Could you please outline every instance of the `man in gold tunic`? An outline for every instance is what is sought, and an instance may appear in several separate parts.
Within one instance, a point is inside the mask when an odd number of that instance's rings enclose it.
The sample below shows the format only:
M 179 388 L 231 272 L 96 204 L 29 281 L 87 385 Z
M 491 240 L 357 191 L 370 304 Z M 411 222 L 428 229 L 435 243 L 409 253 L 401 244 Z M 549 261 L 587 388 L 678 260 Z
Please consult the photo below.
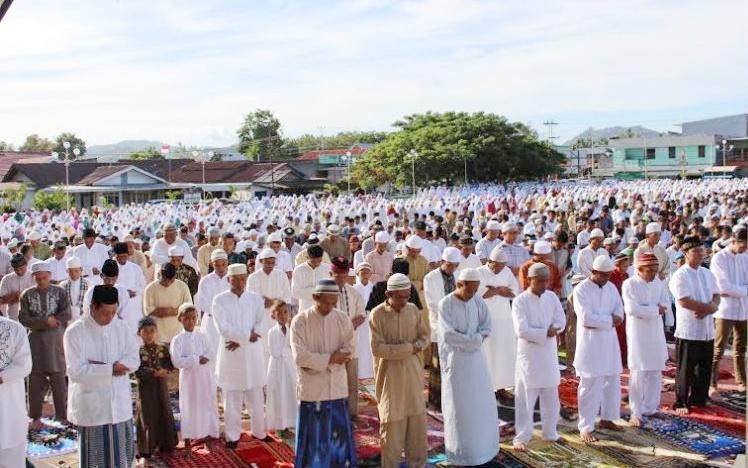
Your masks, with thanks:
M 405 454 L 408 467 L 423 467 L 427 459 L 427 432 L 424 393 L 424 378 L 419 353 L 429 345 L 430 339 L 428 328 L 420 312 L 415 305 L 409 302 L 411 282 L 406 275 L 395 273 L 387 281 L 387 301 L 373 309 L 370 321 L 371 345 L 375 363 L 376 393 L 380 423 L 380 434 L 382 450 L 382 467 L 400 467 L 401 452 Z

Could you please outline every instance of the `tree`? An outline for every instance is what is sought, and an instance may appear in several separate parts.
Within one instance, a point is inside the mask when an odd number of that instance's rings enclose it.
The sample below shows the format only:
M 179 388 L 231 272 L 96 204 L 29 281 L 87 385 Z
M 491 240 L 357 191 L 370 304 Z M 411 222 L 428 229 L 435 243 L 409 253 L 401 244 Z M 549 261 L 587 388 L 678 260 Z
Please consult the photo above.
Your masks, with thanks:
M 281 135 L 281 122 L 268 110 L 258 109 L 246 116 L 243 124 L 237 132 L 239 139 L 238 150 L 246 156 L 248 160 L 264 161 L 268 161 L 272 159 L 278 159 L 282 156 L 281 148 L 283 143 Z
M 5 210 L 8 211 L 19 211 L 28 191 L 28 183 L 24 182 L 16 189 L 7 189 L 3 190 L 0 196 L 4 200 Z
M 78 137 L 74 133 L 64 132 L 56 137 L 52 151 L 57 152 L 60 154 L 65 154 L 64 142 L 69 142 L 70 144 L 68 151 L 69 156 L 75 159 L 73 155 L 73 149 L 78 148 L 80 151 L 78 158 L 83 156 L 87 153 L 86 143 L 84 140 Z
M 34 196 L 33 200 L 34 208 L 38 210 L 42 210 L 46 209 L 51 210 L 64 210 L 67 204 L 66 195 L 62 187 L 58 186 L 53 192 L 37 191 Z
M 366 157 L 355 162 L 352 172 L 354 181 L 364 188 L 372 188 L 389 181 L 398 187 L 411 184 L 411 170 L 415 167 L 416 185 L 435 183 L 465 183 L 465 172 L 469 182 L 535 180 L 558 172 L 565 157 L 545 142 L 541 142 L 529 127 L 520 123 L 511 123 L 505 117 L 481 112 L 472 114 L 462 112 L 430 113 L 407 116 L 393 125 L 401 130 L 391 134 L 367 153 Z M 417 155 L 414 162 L 409 154 L 414 149 Z
M 25 152 L 52 152 L 54 147 L 54 143 L 48 139 L 40 137 L 38 134 L 32 134 L 27 136 L 25 141 L 18 151 Z
M 13 145 L 4 141 L 0 141 L 0 151 L 14 151 L 14 149 Z
M 128 158 L 132 160 L 137 160 L 160 159 L 164 159 L 164 156 L 159 149 L 157 149 L 154 147 L 150 147 L 140 151 L 136 151 L 129 154 Z
M 357 144 L 375 144 L 383 141 L 388 137 L 388 132 L 377 132 L 373 131 L 365 132 L 352 132 L 341 132 L 336 135 L 328 136 L 305 134 L 299 137 L 284 139 L 283 146 L 283 151 L 286 156 L 291 158 L 307 152 L 315 150 L 349 148 Z

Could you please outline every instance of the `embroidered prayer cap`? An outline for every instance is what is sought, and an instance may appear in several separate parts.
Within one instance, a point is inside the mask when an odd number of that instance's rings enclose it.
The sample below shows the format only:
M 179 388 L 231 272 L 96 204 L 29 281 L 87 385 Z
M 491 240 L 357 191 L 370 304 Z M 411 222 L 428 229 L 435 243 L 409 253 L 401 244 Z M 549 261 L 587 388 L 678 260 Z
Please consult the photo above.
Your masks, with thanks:
M 185 255 L 184 251 L 181 247 L 177 246 L 173 246 L 168 249 L 168 256 L 171 257 L 184 257 Z
M 119 269 L 118 265 L 116 261 L 111 259 L 107 259 L 103 264 L 101 270 L 101 275 L 111 278 L 119 276 Z
M 32 241 L 36 241 L 41 239 L 41 236 L 39 232 L 35 230 L 33 231 L 31 231 L 28 235 L 28 240 Z
M 39 261 L 41 262 L 34 263 L 31 267 L 32 273 L 45 272 L 52 272 L 51 265 L 45 261 Z
M 350 262 L 344 257 L 340 256 L 332 259 L 331 262 L 332 264 L 331 269 L 333 273 L 345 273 L 349 271 L 350 267 Z
M 336 235 L 339 234 L 340 230 L 340 227 L 336 224 L 330 224 L 327 228 L 327 232 L 332 235 Z
M 516 230 L 517 228 L 516 224 L 511 222 L 506 222 L 502 225 L 502 229 L 501 229 L 504 233 L 509 231 Z
M 157 327 L 157 325 L 156 321 L 153 317 L 149 316 L 143 316 L 138 322 L 138 329 L 139 331 L 147 327 Z
M 319 242 L 319 238 L 316 232 L 311 232 L 307 238 L 307 244 L 313 245 Z
M 596 257 L 593 263 L 592 270 L 603 273 L 612 271 L 614 268 L 614 264 L 607 255 L 601 255 Z
M 658 266 L 659 262 L 657 258 L 654 254 L 650 253 L 641 253 L 638 258 L 638 266 L 649 266 L 651 265 Z
M 489 260 L 499 263 L 507 263 L 507 258 L 506 254 L 501 246 L 496 246 L 491 252 L 489 256 Z
M 15 268 L 21 267 L 27 264 L 27 260 L 26 259 L 22 254 L 18 253 L 15 253 L 11 259 L 11 265 L 14 269 Z
M 373 269 L 371 265 L 369 263 L 365 262 L 361 262 L 355 269 L 355 272 L 356 274 L 365 269 L 368 269 L 369 271 L 373 271 Z
M 528 270 L 528 277 L 531 278 L 539 276 L 550 276 L 550 270 L 547 265 L 542 263 L 538 262 L 530 266 Z
M 463 235 L 465 236 L 461 236 L 459 240 L 459 244 L 463 246 L 471 246 L 475 243 L 472 237 L 467 235 Z
M 115 287 L 106 285 L 98 285 L 93 288 L 92 299 L 92 303 L 97 304 L 118 304 L 118 291 Z M 151 317 L 143 317 L 145 318 L 149 318 L 153 320 Z
M 703 245 L 700 238 L 696 236 L 692 236 L 684 239 L 681 248 L 681 252 L 686 252 L 694 248 L 700 247 Z
M 210 259 L 212 261 L 223 259 L 227 260 L 228 256 L 226 252 L 222 249 L 216 249 L 212 251 Z
M 393 291 L 409 289 L 411 286 L 411 281 L 405 274 L 395 273 L 388 278 L 387 283 L 387 291 Z
M 446 262 L 451 263 L 459 263 L 460 261 L 461 254 L 460 250 L 454 247 L 446 247 L 443 251 L 441 255 L 441 259 Z
M 375 243 L 387 243 L 390 241 L 390 237 L 388 233 L 384 231 L 380 231 L 376 233 L 375 238 Z
M 651 222 L 646 225 L 645 234 L 648 235 L 654 233 L 661 233 L 662 231 L 660 224 L 656 222 Z
M 475 282 L 480 282 L 481 278 L 477 270 L 473 268 L 466 268 L 459 272 L 458 281 Z
M 533 253 L 541 255 L 550 254 L 552 250 L 551 244 L 549 242 L 540 240 L 542 241 L 540 241 L 535 242 L 533 249 Z
M 67 244 L 65 241 L 61 240 L 60 241 L 56 241 L 54 244 L 54 249 L 56 250 L 63 249 L 67 248 Z
M 128 246 L 127 244 L 123 242 L 119 242 L 114 245 L 113 250 L 114 254 L 127 254 L 129 250 Z
M 74 257 L 69 257 L 66 261 L 66 268 L 69 269 L 74 269 L 81 268 L 81 263 L 80 258 L 72 256 Z
M 415 235 L 410 235 L 406 241 L 405 243 L 406 247 L 411 248 L 409 249 L 419 250 L 423 248 L 423 242 L 421 238 L 419 236 Z
M 324 280 L 319 280 L 315 286 L 314 293 L 317 294 L 340 294 L 339 288 L 337 284 L 334 280 L 326 279 L 322 279 Z
M 245 274 L 247 274 L 248 270 L 247 269 L 247 265 L 246 265 L 242 263 L 235 263 L 237 264 L 233 264 L 229 265 L 228 270 L 228 276 L 235 276 Z
M 277 242 L 280 243 L 284 240 L 283 239 L 281 233 L 277 231 L 274 232 L 268 236 L 267 241 L 269 243 Z
M 276 252 L 272 249 L 268 248 L 266 248 L 262 250 L 257 258 L 259 259 L 257 260 L 262 260 L 270 258 L 276 258 L 277 256 Z
M 283 229 L 283 237 L 286 238 L 294 238 L 296 237 L 296 233 L 294 229 L 291 227 L 285 227 L 287 228 Z
M 162 230 L 164 233 L 177 230 L 175 224 L 171 223 L 167 223 L 163 225 Z
M 501 224 L 496 220 L 491 220 L 486 224 L 486 228 L 487 230 L 496 231 L 500 231 L 501 229 Z
M 217 227 L 210 227 L 207 231 L 208 237 L 220 237 L 220 235 L 221 233 L 219 228 Z
M 596 228 L 592 230 L 590 234 L 590 238 L 604 238 L 605 236 L 604 232 L 600 228 Z
M 603 240 L 603 245 L 607 246 L 608 245 L 613 245 L 617 243 L 617 240 L 614 238 L 605 238 L 604 242 Z
M 178 309 L 178 315 L 176 316 L 180 317 L 190 310 L 198 311 L 195 305 L 191 303 L 187 302 L 188 303 L 183 303 Z

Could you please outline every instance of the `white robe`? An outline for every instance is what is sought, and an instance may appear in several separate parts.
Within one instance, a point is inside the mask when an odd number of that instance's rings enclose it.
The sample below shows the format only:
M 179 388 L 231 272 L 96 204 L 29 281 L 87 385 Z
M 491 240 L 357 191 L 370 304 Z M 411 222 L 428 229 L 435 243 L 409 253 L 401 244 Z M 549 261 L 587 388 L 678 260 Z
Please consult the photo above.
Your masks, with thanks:
M 265 335 L 264 322 L 264 305 L 261 296 L 249 291 L 244 291 L 240 297 L 229 290 L 217 295 L 213 301 L 213 315 L 220 338 L 218 349 L 216 367 L 217 384 L 224 390 L 231 391 L 242 391 L 257 388 L 262 388 L 266 382 L 266 375 L 261 340 L 250 342 L 250 336 L 253 330 L 260 335 Z M 240 347 L 230 352 L 226 347 L 229 341 L 237 342 Z
M 114 287 L 118 290 L 118 306 L 116 312 L 118 320 L 123 320 L 133 334 L 137 334 L 137 330 L 138 322 L 143 315 L 137 316 L 133 315 L 131 316 L 126 314 L 130 300 L 128 291 L 124 286 L 117 282 Z M 90 284 L 84 297 L 83 304 L 81 312 L 81 316 L 85 316 L 90 315 L 94 286 Z
M 64 280 L 68 279 L 67 266 L 66 264 L 69 257 L 67 254 L 69 250 L 63 258 L 58 260 L 57 258 L 53 256 L 46 261 L 50 266 L 51 270 L 51 277 L 52 281 L 60 282 Z
M 476 296 L 466 303 L 451 293 L 439 302 L 439 334 L 438 338 L 442 380 L 442 407 L 444 416 L 445 446 L 449 463 L 453 465 L 481 465 L 495 457 L 499 450 L 499 424 L 495 398 L 485 357 L 483 353 L 483 340 L 492 332 L 488 309 L 482 299 Z
M 747 317 L 746 310 L 746 299 L 748 295 L 748 253 L 735 254 L 727 247 L 713 256 L 710 265 L 710 269 L 716 280 L 719 293 L 723 295 L 714 318 L 730 320 L 745 321 Z
M 312 269 L 307 261 L 294 268 L 291 285 L 293 298 L 298 300 L 298 310 L 303 311 L 314 306 L 314 302 L 312 297 L 316 285 L 319 280 L 330 278 L 330 264 L 322 263 L 316 268 Z
M 22 293 L 26 289 L 35 285 L 34 279 L 31 274 L 31 269 L 28 267 L 26 273 L 20 277 L 14 272 L 6 275 L 0 281 L 0 296 L 4 296 L 14 292 Z M 20 308 L 20 302 L 16 302 L 11 304 L 3 304 L 0 308 L 4 316 L 17 321 Z
M 577 374 L 582 377 L 600 377 L 616 375 L 622 373 L 622 366 L 619 343 L 613 322 L 613 317 L 618 316 L 622 318 L 624 314 L 622 300 L 616 288 L 612 283 L 608 282 L 601 288 L 589 279 L 578 284 L 575 288 L 573 294 L 573 301 L 577 318 L 577 334 L 576 353 L 573 365 Z
M 173 244 L 168 244 L 164 238 L 157 239 L 151 246 L 151 259 L 154 264 L 161 265 L 168 262 L 169 260 L 168 252 L 169 248 L 176 246 L 181 248 L 184 253 L 183 262 L 192 267 L 197 271 L 200 271 L 196 260 L 193 256 L 188 243 L 177 236 Z
M 471 253 L 467 258 L 460 254 L 460 260 L 459 265 L 454 273 L 457 277 L 461 271 L 468 268 L 472 268 L 476 269 L 482 266 L 481 262 L 477 255 Z
M 124 266 L 119 264 L 119 275 L 117 280 L 117 284 L 121 284 L 128 292 L 128 296 L 129 300 L 123 308 L 121 315 L 134 329 L 137 333 L 137 323 L 143 316 L 143 294 L 147 284 L 141 268 L 135 263 L 129 261 Z M 129 291 L 133 291 L 137 294 L 133 297 L 129 296 Z
M 0 385 L 0 438 L 0 454 L 4 451 L 21 445 L 25 447 L 28 427 L 29 417 L 27 412 L 25 378 L 30 374 L 32 366 L 32 358 L 26 328 L 17 322 L 0 316 L 0 377 L 3 381 Z M 24 460 L 5 460 L 0 456 L 0 466 L 24 466 L 9 463 Z
M 208 436 L 218 438 L 220 433 L 220 427 L 217 403 L 217 394 L 215 378 L 210 362 L 214 362 L 215 354 L 209 349 L 207 338 L 204 333 L 198 330 L 191 332 L 184 330 L 171 340 L 170 351 L 172 362 L 176 368 L 180 369 L 179 378 L 179 402 L 181 417 L 180 424 L 182 437 L 188 439 L 201 439 Z M 201 365 L 199 361 L 201 356 L 208 358 L 209 362 Z
M 560 384 L 560 375 L 558 363 L 556 338 L 547 336 L 548 328 L 552 327 L 561 332 L 566 327 L 566 318 L 557 295 L 550 291 L 546 291 L 539 297 L 528 289 L 514 299 L 512 305 L 513 328 L 518 338 L 516 356 L 516 378 L 524 383 L 525 388 L 529 389 L 555 387 Z
M 278 323 L 268 331 L 270 350 L 270 361 L 267 373 L 267 386 L 266 421 L 268 429 L 285 429 L 295 427 L 296 423 L 297 405 L 296 388 L 297 382 L 296 365 L 294 361 L 290 344 L 290 325 L 286 325 L 286 331 L 284 335 Z
M 514 386 L 515 376 L 515 368 L 517 353 L 517 338 L 512 321 L 512 308 L 510 299 L 500 296 L 494 296 L 484 300 L 488 308 L 491 321 L 491 333 L 484 342 L 483 346 L 491 376 L 492 385 L 494 390 L 504 389 Z M 521 292 L 516 278 L 508 267 L 504 267 L 498 274 L 494 274 L 486 264 L 477 269 L 482 279 L 476 296 L 483 297 L 487 290 L 487 286 L 500 286 L 509 287 L 516 296 Z
M 367 313 L 367 319 L 355 330 L 358 340 L 358 375 L 359 379 L 365 379 L 374 378 L 374 361 L 370 344 L 370 331 L 369 327 L 368 310 Z M 373 282 L 363 286 L 358 280 L 353 287 L 359 294 L 365 307 L 368 302 L 370 296 L 373 289 Z
M 251 291 L 261 296 L 273 299 L 280 299 L 290 304 L 291 299 L 291 287 L 285 272 L 280 269 L 274 268 L 269 275 L 260 269 L 249 275 L 246 286 L 246 290 Z M 265 372 L 268 368 L 270 355 L 268 337 L 266 333 L 263 333 L 261 339 L 263 350 L 265 366 Z M 269 307 L 264 309 L 265 312 L 264 317 L 263 329 L 268 330 L 273 326 L 274 322 L 271 310 Z
M 605 249 L 601 247 L 595 251 L 590 245 L 580 250 L 577 262 L 580 271 L 585 277 L 589 278 L 591 275 L 592 267 L 595 259 L 599 256 L 608 256 L 609 254 Z
M 139 347 L 141 342 L 128 328 L 124 321 L 115 319 L 105 326 L 98 325 L 90 314 L 85 314 L 68 327 L 64 336 L 64 346 L 69 384 L 68 407 L 68 419 L 73 423 L 80 426 L 97 426 L 120 423 L 133 418 L 132 391 L 129 375 L 112 376 L 112 366 L 117 361 L 134 373 L 140 365 Z M 104 364 L 91 364 L 90 361 L 104 362 Z
M 101 280 L 99 276 L 94 274 L 92 270 L 95 268 L 100 271 L 104 262 L 110 258 L 109 253 L 109 248 L 102 244 L 98 243 L 94 243 L 90 249 L 84 244 L 77 246 L 72 249 L 72 256 L 76 257 L 81 261 L 81 265 L 83 269 L 83 276 L 88 278 L 92 286 L 101 284 Z
M 228 281 L 228 276 L 220 277 L 214 271 L 201 279 L 195 299 L 195 303 L 201 314 L 199 329 L 204 333 L 207 338 L 209 348 L 212 354 L 217 356 L 219 337 L 212 311 L 213 300 L 217 295 L 230 289 L 230 285 Z M 215 369 L 215 360 L 211 366 Z
M 647 282 L 637 275 L 624 281 L 622 288 L 623 299 L 626 316 L 627 361 L 629 370 L 646 371 L 659 371 L 664 370 L 668 355 L 667 347 L 664 333 L 662 317 L 659 312 L 659 306 L 664 306 L 669 309 L 671 305 L 668 291 L 664 282 L 657 277 L 651 282 Z

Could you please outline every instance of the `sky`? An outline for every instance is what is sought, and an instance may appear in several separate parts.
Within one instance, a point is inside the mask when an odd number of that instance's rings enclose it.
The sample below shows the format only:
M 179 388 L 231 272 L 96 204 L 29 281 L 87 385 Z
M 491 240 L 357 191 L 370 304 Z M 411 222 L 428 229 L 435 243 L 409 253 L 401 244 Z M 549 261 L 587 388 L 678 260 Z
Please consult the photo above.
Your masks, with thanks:
M 401 116 L 429 111 L 491 112 L 531 126 L 547 138 L 546 120 L 557 122 L 552 131 L 561 143 L 589 127 L 641 125 L 663 131 L 679 131 L 678 122 L 748 112 L 748 3 L 744 0 L 561 0 L 400 0 L 241 0 L 30 0 L 16 0 L 0 24 L 0 140 L 19 146 L 32 132 L 51 139 L 63 132 L 74 132 L 92 145 L 137 139 L 210 146 L 233 145 L 245 115 L 257 109 L 269 109 L 281 120 L 284 136 L 335 134 L 341 131 L 387 131 Z

